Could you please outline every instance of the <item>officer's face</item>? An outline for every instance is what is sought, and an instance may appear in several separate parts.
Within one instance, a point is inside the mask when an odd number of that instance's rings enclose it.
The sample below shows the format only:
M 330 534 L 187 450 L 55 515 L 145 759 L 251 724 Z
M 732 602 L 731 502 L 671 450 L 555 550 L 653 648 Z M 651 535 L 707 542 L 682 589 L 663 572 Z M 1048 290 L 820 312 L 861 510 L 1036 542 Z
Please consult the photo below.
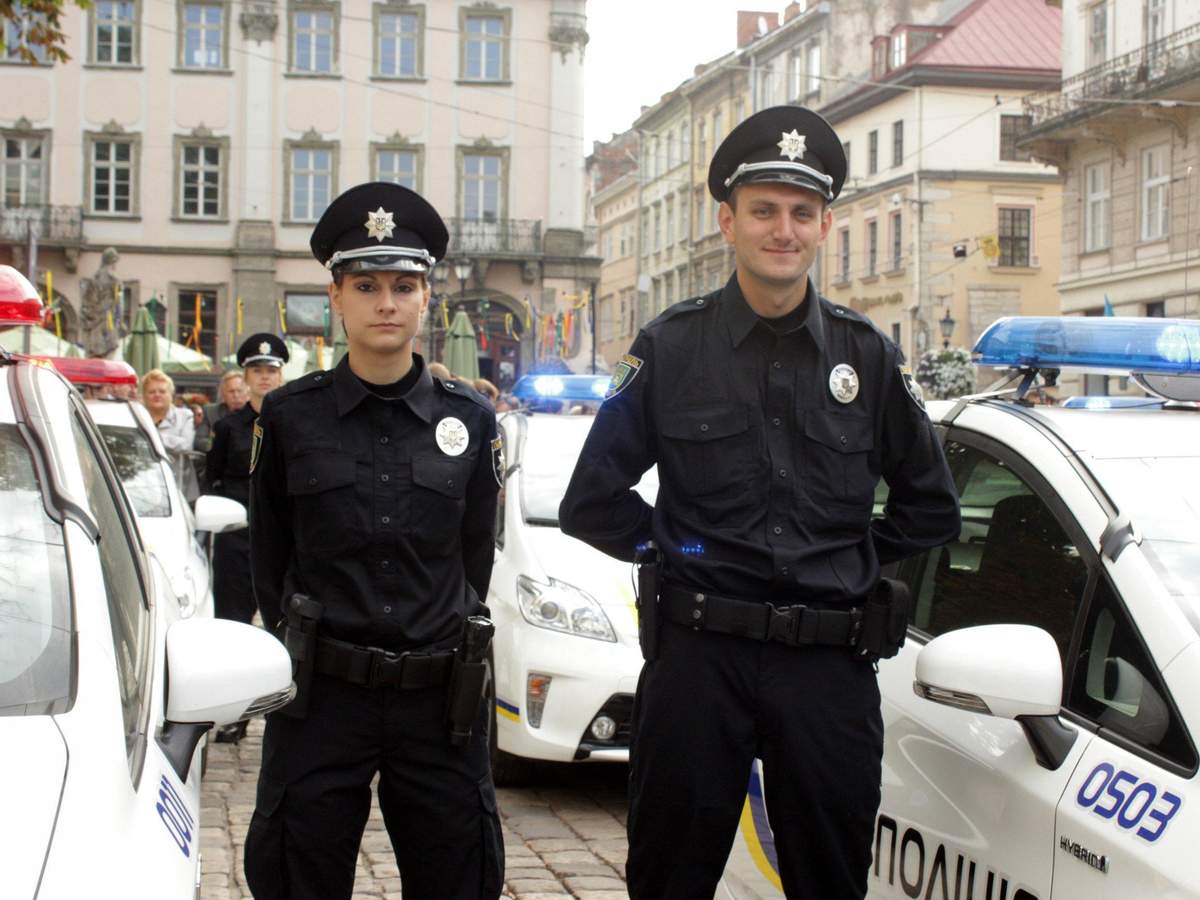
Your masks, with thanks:
M 250 365 L 244 369 L 246 385 L 253 400 L 260 401 L 271 391 L 280 386 L 282 382 L 282 368 L 268 365 Z
M 739 276 L 747 276 L 768 286 L 779 288 L 789 287 L 805 278 L 832 224 L 832 214 L 818 193 L 789 185 L 765 183 L 743 185 L 737 189 L 734 208 L 725 202 L 720 206 L 719 223 L 726 242 L 733 245 Z
M 399 350 L 410 343 L 419 330 L 422 314 L 428 303 L 430 290 L 423 278 L 415 273 L 392 271 L 346 273 L 340 284 L 332 283 L 328 289 L 333 308 L 342 318 L 351 350 L 370 353 L 384 353 Z

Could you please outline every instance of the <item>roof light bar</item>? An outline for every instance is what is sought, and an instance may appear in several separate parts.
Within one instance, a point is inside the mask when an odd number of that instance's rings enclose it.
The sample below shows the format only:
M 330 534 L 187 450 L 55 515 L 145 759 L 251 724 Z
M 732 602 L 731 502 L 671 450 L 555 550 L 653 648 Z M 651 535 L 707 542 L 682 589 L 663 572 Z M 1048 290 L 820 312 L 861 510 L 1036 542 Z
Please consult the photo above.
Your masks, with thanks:
M 587 401 L 594 402 L 603 400 L 610 382 L 608 375 L 527 375 L 518 380 L 513 390 L 514 397 L 524 400 L 554 399 L 573 401 Z
M 982 366 L 1048 369 L 1087 369 L 1163 375 L 1200 375 L 1200 321 L 1161 318 L 1091 317 L 1007 317 L 994 322 L 977 340 L 973 353 L 976 364 Z
M 51 366 L 74 385 L 114 385 L 123 384 L 136 386 L 138 382 L 137 372 L 127 363 L 122 361 L 94 358 L 85 359 L 61 357 L 29 357 L 30 361 L 38 364 Z
M 1066 399 L 1059 405 L 1063 408 L 1101 410 L 1139 408 L 1144 409 L 1162 409 L 1165 400 L 1150 397 L 1118 396 L 1073 396 Z

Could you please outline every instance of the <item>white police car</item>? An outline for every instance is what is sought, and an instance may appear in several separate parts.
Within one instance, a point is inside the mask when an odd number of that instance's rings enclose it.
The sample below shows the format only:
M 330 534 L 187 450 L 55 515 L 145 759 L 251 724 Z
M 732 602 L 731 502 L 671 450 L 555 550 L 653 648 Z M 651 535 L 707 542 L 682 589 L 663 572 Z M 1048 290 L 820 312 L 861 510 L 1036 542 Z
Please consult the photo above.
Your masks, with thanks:
M 498 511 L 497 548 L 487 601 L 497 628 L 493 644 L 493 773 L 498 783 L 510 783 L 528 774 L 526 760 L 627 762 L 633 697 L 641 664 L 630 567 L 559 531 L 557 510 L 595 415 L 520 411 L 501 416 L 508 465 Z M 531 376 L 519 381 L 513 393 L 534 404 L 598 405 L 608 384 L 607 376 Z M 652 503 L 658 487 L 653 469 L 638 487 Z
M 921 898 L 1200 897 L 1197 741 L 1200 737 L 1200 411 L 1192 401 L 1200 399 L 1200 321 L 1103 318 L 1001 319 L 984 333 L 975 348 L 980 365 L 1013 368 L 1014 391 L 927 405 L 942 437 L 963 509 L 960 539 L 904 563 L 897 574 L 911 586 L 915 609 L 907 643 L 898 656 L 879 665 L 885 729 L 882 800 L 873 838 L 869 896 Z M 739 835 L 723 881 L 724 897 L 780 897 L 760 766 L 755 763 Z M 1152 393 L 1185 401 L 1071 400 L 1059 406 L 1027 405 L 1021 398 L 1055 369 L 1123 373 Z
M 0 894 L 7 898 L 149 897 L 190 899 L 199 889 L 199 741 L 210 726 L 230 723 L 283 705 L 293 693 L 287 652 L 269 634 L 242 624 L 194 617 L 172 623 L 163 605 L 169 590 L 159 570 L 149 564 L 132 512 L 103 441 L 77 392 L 49 365 L 0 353 L 0 571 L 0 797 Z M 41 307 L 28 283 L 0 266 L 0 319 L 9 324 L 40 321 Z

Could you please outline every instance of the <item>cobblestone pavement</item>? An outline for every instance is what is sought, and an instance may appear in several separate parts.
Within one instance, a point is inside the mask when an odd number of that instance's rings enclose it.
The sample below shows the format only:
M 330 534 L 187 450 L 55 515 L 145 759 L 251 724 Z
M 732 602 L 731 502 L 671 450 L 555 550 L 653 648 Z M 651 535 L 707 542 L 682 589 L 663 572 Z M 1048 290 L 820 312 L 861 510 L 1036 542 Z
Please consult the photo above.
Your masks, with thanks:
M 522 900 L 556 900 L 573 897 L 582 900 L 628 900 L 623 876 L 627 847 L 625 835 L 625 769 L 624 765 L 546 766 L 530 787 L 497 790 L 506 850 L 506 897 Z M 202 870 L 201 900 L 243 900 L 251 896 L 246 886 L 241 863 L 245 834 L 252 814 L 261 749 L 262 719 L 252 722 L 247 736 L 239 745 L 208 743 L 208 766 L 202 793 L 201 828 Z M 401 881 L 377 804 L 373 806 L 360 850 L 353 900 L 390 900 L 401 897 Z

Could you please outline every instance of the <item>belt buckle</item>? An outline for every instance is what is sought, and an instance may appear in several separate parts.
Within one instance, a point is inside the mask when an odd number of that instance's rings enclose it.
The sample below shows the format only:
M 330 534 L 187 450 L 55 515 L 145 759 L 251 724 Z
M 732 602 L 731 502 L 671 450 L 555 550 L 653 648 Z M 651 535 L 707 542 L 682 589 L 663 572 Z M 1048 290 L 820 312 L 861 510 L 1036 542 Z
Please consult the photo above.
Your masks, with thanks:
M 851 625 L 848 640 L 848 645 L 852 648 L 857 648 L 862 630 L 864 618 L 864 610 L 859 607 L 855 607 L 849 610 L 849 614 L 851 618 Z
M 372 648 L 367 683 L 368 688 L 376 688 L 392 682 L 399 684 L 405 658 L 409 655 L 407 652 L 399 653 L 383 650 L 379 648 Z M 384 674 L 393 666 L 397 666 L 397 673 L 392 680 L 386 680 Z
M 789 644 L 797 644 L 800 626 L 801 618 L 807 607 L 802 604 L 778 607 L 773 604 L 768 603 L 769 616 L 767 626 L 767 638 Z

